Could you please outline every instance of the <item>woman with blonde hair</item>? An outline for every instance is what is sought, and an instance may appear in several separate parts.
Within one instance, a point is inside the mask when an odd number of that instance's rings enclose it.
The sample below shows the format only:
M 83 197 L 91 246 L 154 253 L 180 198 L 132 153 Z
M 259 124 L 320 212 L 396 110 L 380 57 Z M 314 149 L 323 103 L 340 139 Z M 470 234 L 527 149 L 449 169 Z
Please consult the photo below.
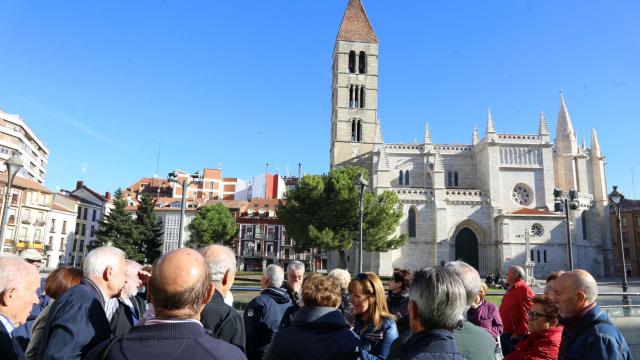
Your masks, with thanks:
M 391 345 L 395 339 L 399 336 L 394 316 L 388 311 L 385 293 L 383 285 L 379 277 L 375 273 L 368 272 L 358 274 L 349 284 L 350 301 L 352 308 L 352 312 L 354 319 L 354 326 L 353 331 L 360 336 L 361 346 L 361 358 L 365 360 L 374 359 L 386 359 L 389 354 Z

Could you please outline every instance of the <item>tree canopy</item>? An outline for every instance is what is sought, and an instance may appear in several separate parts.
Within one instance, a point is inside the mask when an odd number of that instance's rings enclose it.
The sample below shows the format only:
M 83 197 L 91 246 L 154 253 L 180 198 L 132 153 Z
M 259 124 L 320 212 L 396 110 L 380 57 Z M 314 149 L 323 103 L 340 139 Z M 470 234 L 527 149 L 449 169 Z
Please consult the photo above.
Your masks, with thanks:
M 200 208 L 197 214 L 188 227 L 191 234 L 190 240 L 186 245 L 193 248 L 198 248 L 216 243 L 218 244 L 231 245 L 234 237 L 237 232 L 237 227 L 231 211 L 222 203 L 204 206 Z
M 91 247 L 94 248 L 107 245 L 116 247 L 124 251 L 127 258 L 136 261 L 144 261 L 144 255 L 140 252 L 139 247 L 140 227 L 136 224 L 130 214 L 126 209 L 127 203 L 124 198 L 121 190 L 117 189 L 114 194 L 113 207 L 99 223 L 99 229 L 95 232 L 96 238 Z
M 163 236 L 163 224 L 161 220 L 157 219 L 154 211 L 156 200 L 150 195 L 146 193 L 141 196 L 134 222 L 138 227 L 137 232 L 139 236 L 136 242 L 137 251 L 144 257 L 144 263 L 150 264 L 162 254 Z

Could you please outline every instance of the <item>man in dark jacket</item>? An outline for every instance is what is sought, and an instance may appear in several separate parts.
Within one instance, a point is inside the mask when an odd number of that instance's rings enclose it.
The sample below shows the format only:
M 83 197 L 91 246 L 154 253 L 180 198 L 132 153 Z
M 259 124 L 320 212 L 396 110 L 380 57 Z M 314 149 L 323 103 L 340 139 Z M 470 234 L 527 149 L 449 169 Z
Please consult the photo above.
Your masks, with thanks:
M 466 294 L 462 282 L 455 274 L 444 268 L 426 268 L 415 273 L 412 282 L 410 290 L 410 300 L 408 308 L 408 314 L 411 330 L 413 334 L 405 344 L 398 358 L 412 360 L 423 360 L 440 359 L 463 360 L 464 358 L 457 349 L 454 341 L 452 331 L 457 325 L 461 314 L 466 306 Z
M 101 342 L 110 338 L 111 330 L 104 309 L 107 299 L 119 297 L 125 281 L 126 263 L 123 251 L 114 247 L 106 246 L 92 250 L 86 257 L 83 266 L 83 272 L 84 278 L 80 284 L 70 289 L 60 296 L 52 305 L 46 327 L 47 336 L 43 340 L 43 351 L 42 355 L 44 360 L 63 359 L 67 360 L 84 358 L 89 351 Z
M 287 265 L 286 278 L 286 283 L 281 287 L 286 290 L 287 294 L 290 298 L 292 304 L 296 304 L 300 301 L 301 293 L 302 283 L 304 279 L 305 267 L 304 263 L 297 260 L 293 260 Z
M 34 267 L 18 257 L 12 256 L 0 257 L 0 358 L 9 360 L 20 359 L 24 359 L 24 352 L 12 336 L 12 331 L 18 326 L 25 323 L 31 311 L 33 305 L 39 302 L 36 291 L 40 285 L 39 275 Z
M 142 284 L 142 282 L 139 276 L 139 272 L 142 267 L 139 263 L 131 260 L 126 260 L 126 279 L 120 298 L 110 300 L 117 301 L 116 309 L 111 318 L 110 323 L 113 336 L 120 336 L 125 334 L 133 327 L 138 325 L 146 309 L 146 302 L 142 296 L 137 296 Z
M 235 255 L 231 249 L 225 246 L 219 245 L 210 245 L 200 250 L 206 261 L 210 270 L 212 283 L 215 288 L 215 292 L 209 303 L 204 308 L 201 314 L 201 321 L 205 329 L 209 330 L 212 337 L 228 342 L 245 351 L 245 336 L 244 323 L 241 315 L 233 308 L 225 303 L 224 299 L 230 291 L 235 279 L 236 263 Z
M 276 332 L 285 312 L 292 304 L 285 290 L 281 288 L 282 283 L 284 280 L 284 271 L 279 265 L 271 264 L 265 270 L 261 278 L 261 286 L 264 290 L 246 306 L 244 313 L 244 320 L 246 332 L 246 352 L 249 360 L 257 360 L 262 359 L 265 352 L 275 332 Z
M 145 325 L 132 328 L 126 336 L 109 341 L 105 341 L 89 353 L 86 359 L 90 360 L 99 359 L 117 360 L 134 359 L 151 359 L 155 360 L 174 359 L 202 360 L 207 359 L 241 360 L 247 358 L 237 347 L 209 336 L 198 320 L 202 310 L 212 297 L 214 290 L 210 280 L 211 276 L 204 258 L 196 250 L 181 248 L 164 255 L 153 268 L 150 291 L 156 317 L 147 321 Z
M 622 334 L 609 320 L 607 315 L 600 309 L 596 302 L 598 292 L 596 280 L 586 271 L 579 269 L 563 273 L 554 284 L 555 295 L 554 299 L 561 317 L 561 322 L 564 326 L 558 359 L 617 359 L 626 360 L 632 358 L 629 348 Z

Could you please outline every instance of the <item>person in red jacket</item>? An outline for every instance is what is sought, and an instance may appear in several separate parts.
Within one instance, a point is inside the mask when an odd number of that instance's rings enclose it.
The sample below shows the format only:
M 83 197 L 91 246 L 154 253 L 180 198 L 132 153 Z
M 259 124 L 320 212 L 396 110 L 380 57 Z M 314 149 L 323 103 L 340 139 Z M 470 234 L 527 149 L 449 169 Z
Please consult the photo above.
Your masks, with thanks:
M 530 335 L 516 345 L 515 351 L 508 355 L 504 360 L 537 360 L 558 359 L 559 348 L 561 343 L 563 327 L 559 325 L 559 315 L 558 310 L 551 300 L 544 297 L 536 296 L 533 300 L 531 309 L 528 313 L 528 324 Z
M 506 356 L 513 351 L 516 344 L 528 334 L 527 314 L 531 306 L 532 299 L 534 298 L 534 294 L 530 287 L 528 287 L 524 281 L 525 275 L 524 269 L 519 266 L 511 266 L 508 271 L 506 281 L 510 286 L 504 296 L 499 310 L 500 316 L 503 322 L 504 330 L 500 337 L 503 355 Z

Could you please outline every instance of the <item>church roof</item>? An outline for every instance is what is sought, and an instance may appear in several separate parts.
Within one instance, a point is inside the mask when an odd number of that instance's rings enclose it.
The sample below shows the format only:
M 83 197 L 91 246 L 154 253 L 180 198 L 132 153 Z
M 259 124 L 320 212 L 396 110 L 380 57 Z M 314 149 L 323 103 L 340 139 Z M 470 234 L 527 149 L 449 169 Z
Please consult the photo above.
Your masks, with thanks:
M 365 10 L 362 4 L 361 0 L 350 0 L 345 11 L 338 34 L 337 40 L 348 41 L 372 43 L 378 43 L 378 41 Z

